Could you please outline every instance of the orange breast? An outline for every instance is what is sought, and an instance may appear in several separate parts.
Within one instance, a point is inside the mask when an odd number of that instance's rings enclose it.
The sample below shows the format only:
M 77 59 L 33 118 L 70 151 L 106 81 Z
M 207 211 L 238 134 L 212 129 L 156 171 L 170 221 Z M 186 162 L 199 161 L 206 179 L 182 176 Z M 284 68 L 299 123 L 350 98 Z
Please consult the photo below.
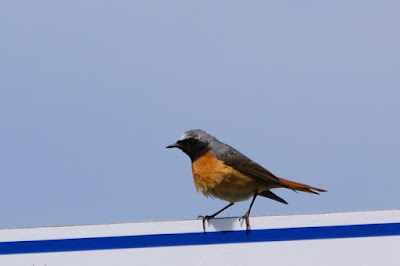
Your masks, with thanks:
M 225 165 L 222 161 L 212 156 L 210 151 L 192 163 L 193 178 L 197 191 L 201 191 L 205 195 L 215 197 L 231 202 L 243 201 L 251 197 L 256 193 L 265 190 L 265 184 L 260 180 L 256 180 L 248 176 L 243 174 L 229 166 Z

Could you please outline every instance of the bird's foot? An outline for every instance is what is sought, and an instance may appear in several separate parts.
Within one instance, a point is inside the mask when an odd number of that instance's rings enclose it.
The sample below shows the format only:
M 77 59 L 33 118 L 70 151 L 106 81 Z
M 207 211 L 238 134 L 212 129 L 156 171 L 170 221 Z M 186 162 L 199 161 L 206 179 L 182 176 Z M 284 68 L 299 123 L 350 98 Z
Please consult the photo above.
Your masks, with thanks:
M 202 218 L 203 229 L 204 233 L 206 233 L 205 224 L 206 220 L 208 222 L 209 220 L 214 218 L 215 216 L 216 215 L 207 216 L 209 215 L 204 216 L 200 215 L 199 214 L 198 219 Z
M 250 227 L 249 218 L 249 214 L 247 211 L 246 214 L 239 218 L 240 223 L 241 222 L 245 221 L 246 225 L 246 234 L 249 234 Z

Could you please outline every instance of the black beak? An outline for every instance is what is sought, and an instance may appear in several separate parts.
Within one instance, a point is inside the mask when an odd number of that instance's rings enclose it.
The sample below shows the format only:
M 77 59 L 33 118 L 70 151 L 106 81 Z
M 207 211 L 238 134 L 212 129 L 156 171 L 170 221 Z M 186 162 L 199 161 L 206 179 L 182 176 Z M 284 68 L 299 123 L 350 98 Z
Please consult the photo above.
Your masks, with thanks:
M 175 143 L 173 144 L 166 147 L 167 148 L 178 148 L 181 146 L 177 143 Z

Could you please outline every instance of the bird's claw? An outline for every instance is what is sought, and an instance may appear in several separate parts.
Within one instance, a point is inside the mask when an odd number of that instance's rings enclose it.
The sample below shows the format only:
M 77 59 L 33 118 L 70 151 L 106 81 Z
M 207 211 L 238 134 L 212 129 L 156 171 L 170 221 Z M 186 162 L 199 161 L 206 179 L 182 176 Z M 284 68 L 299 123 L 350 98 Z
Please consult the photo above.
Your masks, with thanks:
M 249 234 L 250 227 L 249 218 L 249 213 L 246 213 L 246 214 L 239 218 L 239 220 L 242 224 L 243 220 L 244 220 L 246 224 L 246 234 Z
M 207 222 L 211 219 L 215 217 L 214 216 L 210 216 L 206 215 L 207 216 L 200 215 L 199 214 L 198 219 L 202 218 L 203 229 L 204 233 L 206 233 L 205 224 L 206 220 Z

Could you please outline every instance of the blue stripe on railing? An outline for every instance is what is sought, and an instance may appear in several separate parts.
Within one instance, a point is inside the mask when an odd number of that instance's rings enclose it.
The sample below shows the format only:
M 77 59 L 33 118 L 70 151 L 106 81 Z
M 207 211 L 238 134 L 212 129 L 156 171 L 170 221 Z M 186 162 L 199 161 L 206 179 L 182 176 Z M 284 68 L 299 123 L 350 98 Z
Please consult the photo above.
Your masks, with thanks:
M 252 230 L 247 235 L 245 231 L 231 231 L 221 232 L 166 234 L 104 237 L 64 239 L 24 241 L 6 242 L 0 242 L 0 255 L 13 254 L 24 254 L 33 253 L 56 252 L 83 251 L 134 248 L 166 247 L 177 246 L 204 245 L 236 243 L 266 242 L 281 241 L 308 240 L 346 238 L 389 236 L 400 235 L 400 223 L 387 223 L 385 224 L 345 225 L 337 226 L 308 227 L 298 228 L 288 228 Z

